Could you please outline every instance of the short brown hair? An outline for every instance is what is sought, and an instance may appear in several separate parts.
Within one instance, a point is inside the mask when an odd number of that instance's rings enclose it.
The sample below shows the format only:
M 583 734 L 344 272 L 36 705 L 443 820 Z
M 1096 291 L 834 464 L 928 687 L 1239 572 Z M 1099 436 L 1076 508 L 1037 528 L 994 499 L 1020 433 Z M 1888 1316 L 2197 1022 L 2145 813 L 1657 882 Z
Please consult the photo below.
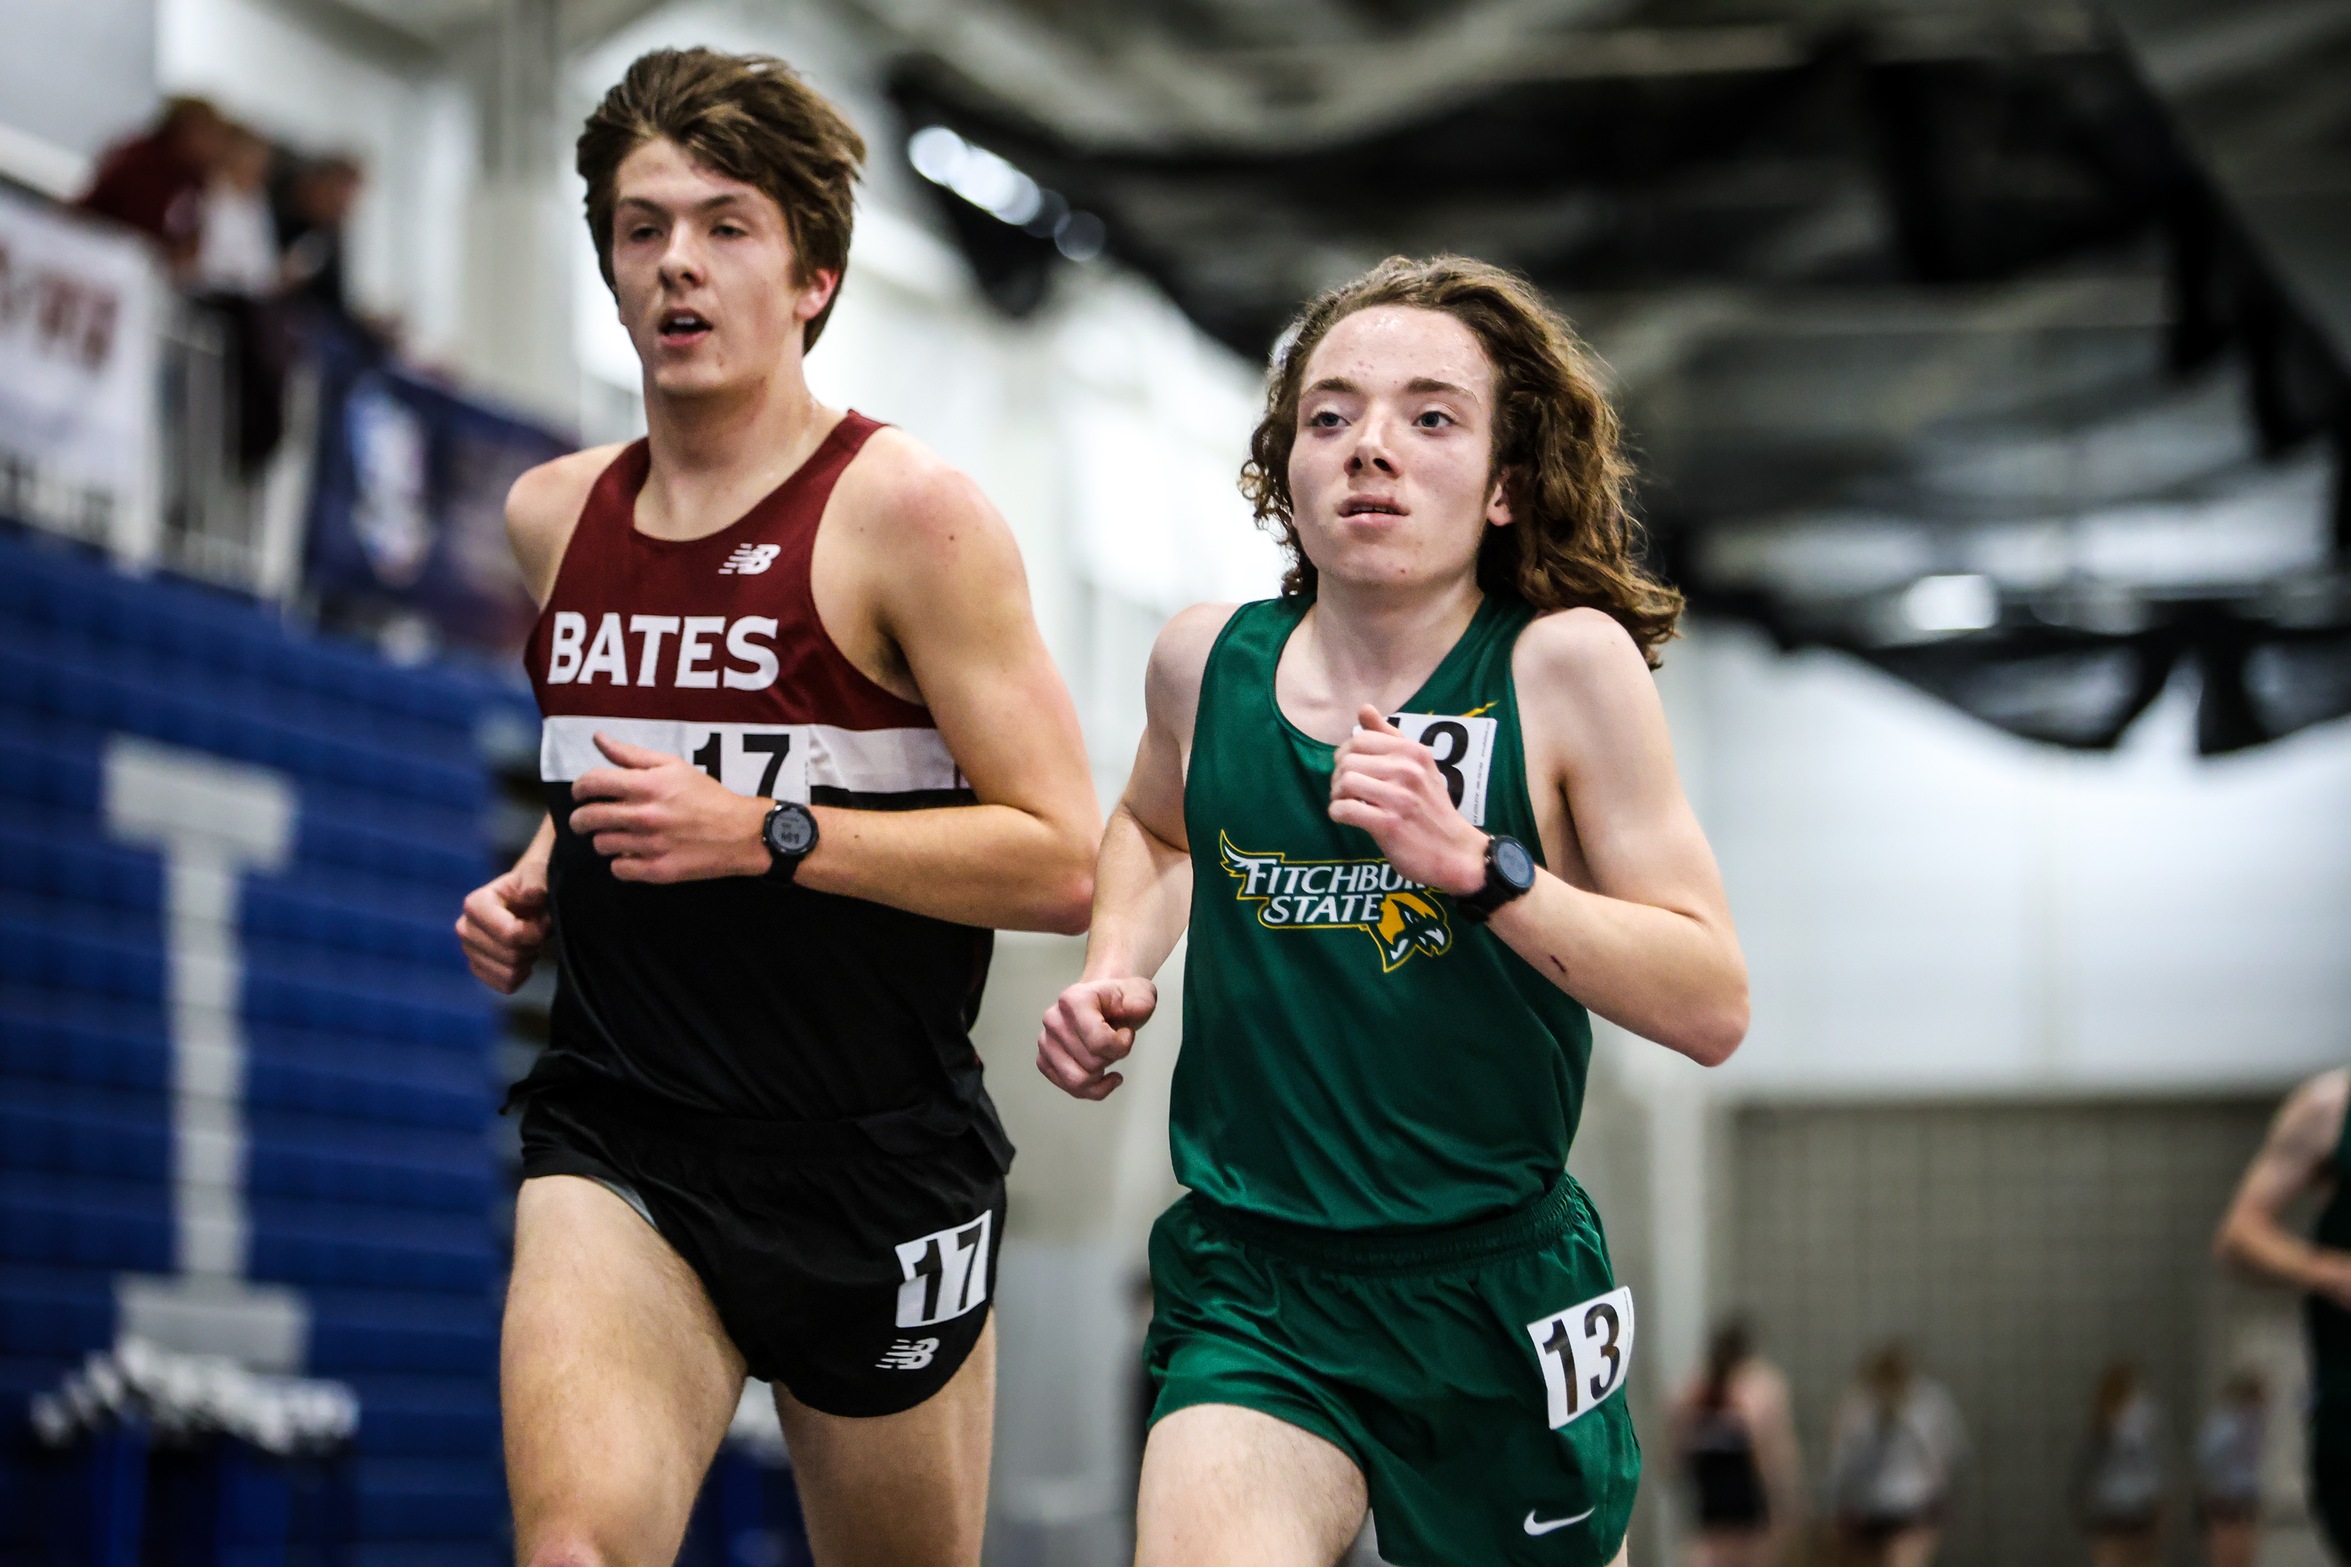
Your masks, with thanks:
M 1622 449 L 1618 419 L 1602 388 L 1593 358 L 1569 325 L 1524 278 L 1490 264 L 1453 255 L 1421 260 L 1396 257 L 1311 301 L 1286 335 L 1269 377 L 1265 412 L 1254 433 L 1240 483 L 1260 523 L 1276 535 L 1290 563 L 1282 585 L 1285 596 L 1312 595 L 1318 574 L 1300 546 L 1288 475 L 1307 360 L 1338 320 L 1364 308 L 1397 305 L 1445 312 L 1469 327 L 1496 368 L 1493 472 L 1505 476 L 1513 526 L 1489 527 L 1477 554 L 1477 579 L 1483 592 L 1549 609 L 1598 607 L 1622 624 L 1654 668 L 1662 644 L 1674 635 L 1683 597 L 1653 574 L 1641 558 L 1642 533 L 1628 506 L 1632 468 Z
M 587 184 L 586 215 L 604 279 L 613 284 L 612 246 L 618 167 L 636 149 L 656 139 L 671 140 L 707 169 L 756 187 L 776 200 L 786 219 L 801 283 L 815 270 L 845 274 L 854 216 L 854 185 L 867 155 L 863 139 L 838 111 L 781 59 L 696 48 L 655 50 L 639 57 L 588 118 L 577 143 L 577 170 Z M 814 346 L 837 298 L 837 293 L 805 327 L 804 348 Z

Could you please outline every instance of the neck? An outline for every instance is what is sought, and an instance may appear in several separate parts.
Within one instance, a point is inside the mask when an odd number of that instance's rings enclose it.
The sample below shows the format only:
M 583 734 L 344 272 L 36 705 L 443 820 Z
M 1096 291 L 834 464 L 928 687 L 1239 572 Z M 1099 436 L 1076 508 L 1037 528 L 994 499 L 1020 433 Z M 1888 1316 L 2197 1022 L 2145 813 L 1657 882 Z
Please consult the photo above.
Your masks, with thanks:
M 799 357 L 786 357 L 770 377 L 747 387 L 688 397 L 664 395 L 648 382 L 646 389 L 649 471 L 638 501 L 635 522 L 638 530 L 655 537 L 691 539 L 724 529 L 798 468 L 838 420 L 807 388 Z
M 1483 599 L 1472 572 L 1431 584 L 1366 586 L 1320 577 L 1316 602 L 1308 614 L 1312 655 L 1334 690 L 1356 694 L 1381 706 L 1404 698 L 1425 681 L 1467 629 Z
M 719 476 L 762 464 L 780 448 L 795 446 L 806 432 L 821 423 L 824 409 L 807 386 L 799 356 L 787 355 L 769 377 L 750 385 L 690 396 L 663 394 L 648 378 L 643 388 L 653 472 L 678 476 Z

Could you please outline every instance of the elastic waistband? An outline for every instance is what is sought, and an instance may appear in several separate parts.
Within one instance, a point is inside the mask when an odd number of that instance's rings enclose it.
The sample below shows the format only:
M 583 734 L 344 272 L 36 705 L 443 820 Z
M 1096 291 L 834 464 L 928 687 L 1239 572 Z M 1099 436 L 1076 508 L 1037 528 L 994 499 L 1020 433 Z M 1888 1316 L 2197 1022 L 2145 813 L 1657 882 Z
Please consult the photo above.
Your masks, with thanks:
M 1503 1214 L 1457 1226 L 1401 1232 L 1350 1232 L 1296 1225 L 1224 1207 L 1192 1194 L 1184 1199 L 1205 1223 L 1248 1245 L 1293 1262 L 1340 1272 L 1393 1273 L 1441 1271 L 1540 1249 L 1591 1217 L 1587 1198 L 1574 1179 L 1564 1174 L 1541 1196 Z
M 987 1134 L 993 1128 L 993 1116 L 977 1116 L 965 1105 L 939 1104 L 840 1121 L 798 1122 L 722 1116 L 681 1107 L 665 1099 L 582 1076 L 555 1082 L 523 1082 L 510 1092 L 507 1108 L 517 1108 L 539 1099 L 585 1117 L 600 1134 L 653 1139 L 673 1146 L 721 1155 L 740 1154 L 791 1164 L 822 1164 L 880 1158 L 923 1157 L 943 1151 L 976 1132 L 1000 1166 L 1009 1163 L 1009 1144 L 1001 1155 Z

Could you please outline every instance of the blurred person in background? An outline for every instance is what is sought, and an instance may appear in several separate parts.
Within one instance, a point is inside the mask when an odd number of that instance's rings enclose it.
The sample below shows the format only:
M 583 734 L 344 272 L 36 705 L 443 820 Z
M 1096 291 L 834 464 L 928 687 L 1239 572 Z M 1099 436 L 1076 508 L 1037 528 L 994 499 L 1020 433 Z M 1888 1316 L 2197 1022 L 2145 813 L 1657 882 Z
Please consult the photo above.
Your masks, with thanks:
M 2257 1551 L 2269 1412 L 2268 1385 L 2258 1373 L 2241 1369 L 2229 1377 L 2199 1430 L 2196 1451 L 2198 1508 L 2209 1567 L 2253 1567 Z
M 206 192 L 230 147 L 230 125 L 209 101 L 195 97 L 168 98 L 149 129 L 109 149 L 101 158 L 91 186 L 77 204 L 80 208 L 125 224 L 155 240 L 175 281 L 188 282 L 204 241 Z
M 2262 1147 L 2248 1166 L 2214 1240 L 2218 1258 L 2303 1293 L 2312 1378 L 2309 1447 L 2311 1504 L 2338 1561 L 2351 1562 L 2351 1179 L 2351 1069 L 2337 1068 L 2311 1078 L 2293 1090 L 2274 1119 Z M 2294 1233 L 2283 1222 L 2287 1208 L 2309 1193 L 2328 1197 L 2310 1239 Z
M 1369 1507 L 1382 1556 L 1407 1563 L 1533 1561 L 1599 1567 L 1621 1557 L 1641 1464 L 1624 1397 L 1636 1323 L 1589 1200 L 1564 1168 L 1581 1109 L 1594 1012 L 1707 1066 L 1730 1056 L 1748 1025 L 1746 973 L 1714 858 L 1678 780 L 1652 667 L 1681 602 L 1643 566 L 1623 495 L 1629 471 L 1596 369 L 1570 328 L 1522 278 L 1468 258 L 1394 259 L 1309 303 L 1275 366 L 1243 482 L 1290 562 L 1280 598 L 1187 608 L 1162 629 L 1145 674 L 1146 733 L 1101 849 L 1086 969 L 1043 1019 L 1038 1067 L 1073 1097 L 1102 1100 L 1159 999 L 1152 976 L 1188 936 L 1183 1025 L 1170 1120 L 1175 1172 L 1189 1193 L 1159 1218 L 1149 1244 L 1156 1307 L 1145 1354 L 1158 1389 L 1136 1513 L 1143 1567 L 1329 1567 L 1355 1540 Z
M 353 314 L 347 288 L 345 228 L 366 182 L 363 167 L 351 156 L 333 155 L 299 160 L 284 179 L 273 202 L 286 296 L 314 316 L 331 323 L 363 326 Z
M 282 432 L 285 376 L 290 352 L 276 299 L 284 271 L 267 189 L 275 150 L 267 139 L 240 124 L 226 127 L 225 152 L 204 193 L 202 234 L 189 285 L 226 321 L 232 346 L 237 402 L 236 441 L 240 465 L 249 475 L 271 456 Z
M 589 117 L 576 153 L 598 260 L 642 364 L 647 438 L 563 457 L 523 475 L 508 498 L 509 536 L 543 614 L 525 656 L 544 719 L 540 763 L 549 815 L 516 866 L 467 898 L 458 929 L 476 976 L 511 994 L 560 923 L 560 962 L 547 1047 L 517 1089 L 524 1169 L 502 1341 L 502 1407 L 518 1560 L 526 1567 L 664 1567 L 675 1558 L 702 1479 L 750 1375 L 771 1383 L 815 1557 L 823 1566 L 977 1567 L 984 1524 L 994 1400 L 993 1288 L 1011 1155 L 970 1039 L 996 927 L 1076 932 L 1085 921 L 1099 816 L 1077 715 L 1038 634 L 1013 533 L 973 483 L 904 434 L 816 401 L 803 370 L 847 266 L 863 141 L 836 109 L 773 57 L 663 50 L 639 58 Z
M 2163 1422 L 2160 1409 L 2146 1389 L 2137 1364 L 2118 1360 L 2103 1371 L 2093 1395 L 2090 1426 L 2076 1479 L 2077 1506 L 2090 1539 L 2092 1567 L 2150 1567 L 2156 1555 L 2165 1481 Z
M 1785 1377 L 1754 1350 L 1751 1330 L 1745 1319 L 1733 1319 L 1716 1329 L 1704 1367 L 1674 1402 L 1671 1439 L 1691 1495 L 1696 1531 L 1691 1550 L 1691 1567 L 1770 1567 L 1782 1560 L 1801 1529 L 1802 1465 Z
M 275 151 L 268 139 L 245 126 L 232 124 L 224 128 L 224 152 L 203 192 L 200 239 L 193 267 L 192 285 L 207 292 L 256 298 L 274 295 L 281 281 L 282 262 L 267 188 Z
M 1894 1341 L 1865 1358 L 1856 1381 L 1842 1398 L 1833 1424 L 1828 1484 L 1829 1504 L 1843 1558 L 1850 1567 L 1928 1567 L 1937 1550 L 1953 1484 L 1967 1450 L 1965 1430 L 1955 1403 L 1944 1386 L 1918 1372 L 1906 1345 Z

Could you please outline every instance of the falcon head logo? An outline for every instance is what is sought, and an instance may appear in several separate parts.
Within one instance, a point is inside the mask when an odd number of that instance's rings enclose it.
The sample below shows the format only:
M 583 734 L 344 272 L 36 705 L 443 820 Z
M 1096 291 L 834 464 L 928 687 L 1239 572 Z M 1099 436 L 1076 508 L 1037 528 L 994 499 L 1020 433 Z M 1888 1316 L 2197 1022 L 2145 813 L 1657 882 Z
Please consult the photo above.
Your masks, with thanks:
M 1425 890 L 1391 892 L 1380 901 L 1375 931 L 1381 947 L 1383 971 L 1392 970 L 1418 950 L 1433 958 L 1450 948 L 1452 937 L 1443 913 Z

